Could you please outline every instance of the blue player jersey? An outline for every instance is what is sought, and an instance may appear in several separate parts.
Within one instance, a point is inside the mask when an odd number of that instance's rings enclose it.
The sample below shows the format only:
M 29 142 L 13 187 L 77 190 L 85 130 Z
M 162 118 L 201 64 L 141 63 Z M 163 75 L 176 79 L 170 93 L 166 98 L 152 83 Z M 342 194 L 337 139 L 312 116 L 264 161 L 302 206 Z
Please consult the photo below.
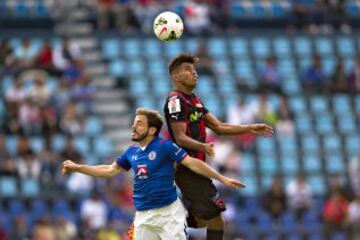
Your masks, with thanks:
M 134 172 L 134 192 L 133 196 L 135 208 L 138 210 L 146 210 L 160 208 L 170 204 L 176 200 L 177 196 L 174 178 L 175 169 L 174 168 L 174 162 L 180 163 L 188 154 L 181 148 L 171 141 L 166 140 L 160 137 L 157 137 L 148 144 L 143 151 L 139 146 L 130 146 L 125 153 L 118 157 L 117 161 L 116 161 L 119 166 L 126 170 L 132 169 Z

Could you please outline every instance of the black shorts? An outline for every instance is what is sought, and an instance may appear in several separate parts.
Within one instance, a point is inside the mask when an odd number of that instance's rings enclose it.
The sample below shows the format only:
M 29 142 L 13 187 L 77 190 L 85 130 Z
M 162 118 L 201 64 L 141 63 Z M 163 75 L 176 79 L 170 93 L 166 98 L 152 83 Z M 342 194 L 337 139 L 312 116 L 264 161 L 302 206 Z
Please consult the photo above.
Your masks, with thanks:
M 193 172 L 189 169 L 182 165 L 178 165 L 176 171 L 175 180 L 177 185 L 180 189 L 182 194 L 182 198 L 183 202 L 189 213 L 190 217 L 194 217 L 207 220 L 211 219 L 220 215 L 221 212 L 226 210 L 225 204 L 223 200 L 218 191 L 212 182 L 212 180 L 203 176 Z M 189 226 L 191 225 L 189 222 Z

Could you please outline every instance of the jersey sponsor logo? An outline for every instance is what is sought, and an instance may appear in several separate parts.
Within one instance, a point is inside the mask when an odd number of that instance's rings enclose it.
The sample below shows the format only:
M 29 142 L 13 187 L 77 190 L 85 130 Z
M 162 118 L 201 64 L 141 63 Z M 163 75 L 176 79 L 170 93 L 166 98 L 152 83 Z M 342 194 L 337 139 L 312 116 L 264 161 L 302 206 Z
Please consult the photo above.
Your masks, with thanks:
M 148 155 L 149 160 L 155 160 L 157 155 L 156 156 L 156 152 L 155 151 L 151 151 Z
M 178 114 L 175 114 L 171 115 L 171 117 L 177 120 L 178 120 Z
M 196 103 L 195 106 L 199 108 L 202 108 L 204 106 L 200 103 Z
M 144 179 L 148 178 L 147 173 L 147 165 L 145 164 L 143 165 L 138 165 L 137 168 L 137 177 L 140 179 Z
M 168 103 L 168 107 L 169 113 L 170 114 L 181 112 L 181 110 L 180 99 L 176 98 L 172 99 L 170 99 Z
M 196 111 L 192 113 L 191 113 L 189 117 L 190 122 L 195 122 L 199 121 L 200 118 L 201 120 L 203 113 L 201 112 Z

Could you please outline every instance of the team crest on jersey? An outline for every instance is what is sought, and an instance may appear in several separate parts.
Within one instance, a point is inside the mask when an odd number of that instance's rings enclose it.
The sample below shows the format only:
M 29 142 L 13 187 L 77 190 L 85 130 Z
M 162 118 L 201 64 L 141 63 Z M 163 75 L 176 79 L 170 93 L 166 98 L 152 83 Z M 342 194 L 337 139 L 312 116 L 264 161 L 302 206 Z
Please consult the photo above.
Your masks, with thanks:
M 171 98 L 170 100 L 169 98 L 168 106 L 169 114 L 171 114 L 181 112 L 181 110 L 180 99 L 176 98 Z
M 155 160 L 157 155 L 156 156 L 156 152 L 155 151 L 151 151 L 148 155 L 149 160 Z
M 146 179 L 148 177 L 147 174 L 147 165 L 145 164 L 143 165 L 138 165 L 137 168 L 137 177 L 140 179 Z

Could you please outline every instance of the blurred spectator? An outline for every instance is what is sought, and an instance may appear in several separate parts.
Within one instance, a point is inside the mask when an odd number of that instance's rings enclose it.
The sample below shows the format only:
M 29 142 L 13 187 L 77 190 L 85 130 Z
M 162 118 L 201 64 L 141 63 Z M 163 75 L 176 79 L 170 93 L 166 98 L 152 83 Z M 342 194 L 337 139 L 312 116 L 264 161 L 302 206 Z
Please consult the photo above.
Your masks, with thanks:
M 63 217 L 61 216 L 57 216 L 56 221 L 54 225 L 54 229 L 56 237 L 56 240 L 74 240 L 77 234 L 77 230 L 75 224 L 67 220 Z
M 25 134 L 30 135 L 36 134 L 40 134 L 42 129 L 42 122 L 40 110 L 39 108 L 34 101 L 34 100 L 29 97 L 28 97 L 21 106 L 19 110 L 19 118 L 18 120 Z
M 289 207 L 293 210 L 295 211 L 298 220 L 300 220 L 305 212 L 311 207 L 313 200 L 312 192 L 309 184 L 307 182 L 306 184 L 305 175 L 301 173 L 297 176 L 297 178 L 293 180 L 288 184 L 286 188 L 286 192 L 288 200 Z
M 59 70 L 65 70 L 70 64 L 73 61 L 78 57 L 80 56 L 80 51 L 79 47 L 75 44 L 71 43 L 70 42 L 68 38 L 63 38 L 62 44 L 63 45 L 59 48 L 54 49 L 53 54 L 53 62 L 55 67 Z
M 211 19 L 213 24 L 213 27 L 216 28 L 216 32 L 220 32 L 224 30 L 230 30 L 231 19 L 231 15 L 230 11 L 231 7 L 231 0 L 209 0 L 210 12 Z
M 211 25 L 210 16 L 210 8 L 206 1 L 202 0 L 189 0 L 185 1 L 185 12 L 184 16 L 185 26 L 187 30 L 190 34 L 202 36 L 210 33 L 211 32 L 210 23 Z
M 330 90 L 333 92 L 347 92 L 350 90 L 349 87 L 348 80 L 346 76 L 343 64 L 341 60 L 342 59 L 338 59 L 336 67 L 331 77 L 331 81 Z
M 350 203 L 348 210 L 348 219 L 347 219 L 349 224 L 351 235 L 350 239 L 353 240 L 359 239 L 360 237 L 360 195 L 357 195 L 355 199 Z
M 10 157 L 8 153 L 8 152 L 5 141 L 6 136 L 0 133 L 0 176 L 8 175 L 13 176 L 17 176 L 17 169 L 15 163 Z
M 78 83 L 73 87 L 71 93 L 72 99 L 78 102 L 81 106 L 85 112 L 90 112 L 93 106 L 93 102 L 95 93 L 95 89 L 88 83 L 90 83 L 90 79 L 85 76 L 84 76 L 80 78 Z
M 7 234 L 3 226 L 3 222 L 0 218 L 0 240 L 4 240 L 8 239 L 7 236 Z
M 265 66 L 262 66 L 258 71 L 258 75 L 260 83 L 260 91 L 262 92 L 267 91 L 274 92 L 278 94 L 282 94 L 281 84 L 282 86 L 282 76 L 277 66 L 277 60 L 275 56 L 270 56 L 268 57 L 267 57 Z
M 326 77 L 324 72 L 323 71 L 320 57 L 316 55 L 314 55 L 312 60 L 312 64 L 306 71 L 304 76 L 302 80 L 302 85 L 305 93 L 312 92 L 322 92 L 325 90 L 326 82 Z
M 22 215 L 19 215 L 15 217 L 14 222 L 14 228 L 12 232 L 11 230 L 11 234 L 9 239 L 16 239 L 23 240 L 30 239 L 30 233 L 28 229 L 27 219 L 26 216 Z
M 36 49 L 31 46 L 31 42 L 30 38 L 24 38 L 21 45 L 15 49 L 15 55 L 18 66 L 25 67 L 29 67 L 33 65 L 35 57 L 36 57 Z
M 277 120 L 276 114 L 273 108 L 268 101 L 268 99 L 267 94 L 263 93 L 263 94 L 258 95 L 257 100 L 253 103 L 250 106 L 254 114 L 256 121 L 257 122 L 266 123 L 271 125 L 275 125 Z
M 31 178 L 36 180 L 40 178 L 40 176 L 42 165 L 41 161 L 37 157 L 32 151 L 33 150 L 29 150 L 29 151 L 23 154 L 18 158 L 17 163 L 16 163 L 19 174 L 21 178 L 26 179 Z
M 76 173 L 71 174 L 68 179 L 66 186 L 67 186 L 67 190 L 73 194 L 77 195 L 78 196 L 85 196 L 87 197 L 93 189 L 94 187 L 94 179 L 87 175 L 76 172 Z
M 97 240 L 121 240 L 121 238 L 119 234 L 115 231 L 111 225 L 112 224 L 107 224 L 104 228 L 99 231 L 97 235 Z
M 262 199 L 264 208 L 274 217 L 272 218 L 278 219 L 287 209 L 287 198 L 283 184 L 281 176 L 275 176 L 273 179 L 270 189 L 266 192 Z
M 50 100 L 51 94 L 49 87 L 46 84 L 46 76 L 42 74 L 39 73 L 39 74 L 34 81 L 34 85 L 32 89 L 30 90 L 29 95 L 33 103 L 40 107 L 46 106 Z
M 91 197 L 91 198 L 85 200 L 82 205 L 81 208 L 81 215 L 82 221 L 87 222 L 89 227 L 94 230 L 98 230 L 101 228 L 105 227 L 107 223 L 107 219 L 108 209 L 106 205 L 103 201 L 100 196 L 100 193 L 96 192 L 94 192 Z
M 81 78 L 86 77 L 85 67 L 85 63 L 84 61 L 79 59 L 75 59 L 75 60 L 69 62 L 68 66 L 64 69 L 63 79 L 67 81 L 72 85 L 78 82 Z
M 5 39 L 0 42 L 0 72 L 3 66 L 6 69 L 10 69 L 8 68 L 12 67 L 15 62 L 15 58 L 14 55 L 13 50 L 11 47 L 8 39 Z
M 65 107 L 62 118 L 60 121 L 60 127 L 63 132 L 71 136 L 82 133 L 84 125 L 83 127 L 81 120 L 80 121 L 81 117 L 77 110 L 77 106 L 78 105 L 73 102 L 68 102 Z
M 26 94 L 26 93 L 23 86 L 23 80 L 20 78 L 16 78 L 13 85 L 10 89 L 6 91 L 6 100 L 8 104 L 15 103 L 15 105 L 12 105 L 16 107 L 16 110 L 20 104 L 25 100 Z
M 208 52 L 208 48 L 206 44 L 204 43 L 200 43 L 197 50 L 196 56 L 199 57 L 199 61 L 196 66 L 198 74 L 201 75 L 207 75 L 214 76 L 213 64 L 213 60 L 211 56 L 210 56 Z
M 46 141 L 45 140 L 45 145 L 44 150 L 40 152 L 38 156 L 40 160 L 42 163 L 41 175 L 42 181 L 44 184 L 43 186 L 49 190 L 54 191 L 56 188 L 56 183 L 61 181 L 58 179 L 60 178 L 59 174 L 61 174 L 59 170 L 61 166 L 61 161 L 66 159 L 60 159 L 59 155 L 56 152 L 52 151 L 50 144 L 50 140 Z
M 353 69 L 348 78 L 349 78 L 349 82 L 351 91 L 354 92 L 360 92 L 360 55 L 357 55 L 354 61 L 355 63 L 354 69 Z
M 34 228 L 33 237 L 34 240 L 56 240 L 56 237 L 54 227 L 50 224 L 50 220 L 47 218 L 41 218 L 36 224 Z
M 360 157 L 360 153 L 358 153 L 350 162 L 348 170 L 350 179 L 352 186 L 353 191 L 355 195 L 360 195 Z
M 222 153 L 220 154 L 216 154 L 213 160 L 218 166 L 220 171 L 226 175 L 234 175 L 238 176 L 240 172 L 240 156 L 239 152 L 237 152 L 234 144 L 231 140 L 222 138 L 220 137 L 214 146 L 214 151 L 217 153 Z
M 28 153 L 31 149 L 30 150 L 30 145 L 28 137 L 24 136 L 20 137 L 17 143 L 17 153 L 20 155 L 24 155 Z
M 129 21 L 132 16 L 132 10 L 130 7 L 130 0 L 98 0 L 97 3 L 97 25 L 100 30 L 105 30 L 109 28 L 109 18 L 110 16 L 114 18 L 115 20 L 115 25 L 117 29 L 121 31 L 125 31 L 129 30 Z
M 65 147 L 63 151 L 61 152 L 60 156 L 62 160 L 66 160 L 71 159 L 74 161 L 82 161 L 82 157 L 80 153 L 76 150 L 71 139 L 69 139 L 71 138 L 67 139 Z
M 40 51 L 37 56 L 35 62 L 37 66 L 46 68 L 51 67 L 52 67 L 53 63 L 53 57 L 51 44 L 49 40 L 46 40 L 43 44 L 42 49 L 41 47 Z
M 161 12 L 162 6 L 160 2 L 153 0 L 137 0 L 135 5 L 134 6 L 134 10 L 137 21 L 140 25 L 142 32 L 147 33 L 153 32 L 152 31 L 153 21 L 157 14 Z
M 277 123 L 276 124 L 276 131 L 279 135 L 283 135 L 294 136 L 295 132 L 294 119 L 294 114 L 291 110 L 288 103 L 288 99 L 286 97 L 282 97 L 281 100 L 279 108 L 276 115 L 277 115 L 278 119 Z
M 349 187 L 343 179 L 341 175 L 335 173 L 329 176 L 329 185 L 328 183 L 329 188 L 328 189 L 327 198 L 330 198 L 330 195 L 334 192 L 340 192 L 344 198 L 345 197 L 348 200 L 352 199 L 353 196 L 351 188 Z
M 252 109 L 249 105 L 247 105 L 244 97 L 241 97 L 238 102 L 235 103 L 228 108 L 227 117 L 227 122 L 231 123 L 232 124 L 250 124 L 255 122 L 255 118 L 254 113 Z
M 63 79 L 62 78 L 59 82 L 58 87 L 56 93 L 54 93 L 54 107 L 55 107 L 57 112 L 58 112 L 62 111 L 65 106 L 71 99 L 71 92 L 70 83 L 67 81 Z
M 348 210 L 348 206 L 349 204 L 345 197 L 338 191 L 336 191 L 331 194 L 330 198 L 326 201 L 325 206 L 323 211 L 324 227 L 324 238 L 327 239 L 331 239 L 331 238 L 336 231 L 348 231 L 346 224 L 346 219 Z
M 309 28 L 309 23 L 310 18 L 309 14 L 310 10 L 310 6 L 308 5 L 306 0 L 290 0 L 292 15 L 291 14 L 292 19 L 291 23 L 293 23 L 291 27 L 300 30 L 306 30 L 306 32 Z
M 49 102 L 47 105 L 41 107 L 40 109 L 41 113 L 41 117 L 43 121 L 42 131 L 46 139 L 51 139 L 52 135 L 59 131 L 58 120 L 56 110 Z

